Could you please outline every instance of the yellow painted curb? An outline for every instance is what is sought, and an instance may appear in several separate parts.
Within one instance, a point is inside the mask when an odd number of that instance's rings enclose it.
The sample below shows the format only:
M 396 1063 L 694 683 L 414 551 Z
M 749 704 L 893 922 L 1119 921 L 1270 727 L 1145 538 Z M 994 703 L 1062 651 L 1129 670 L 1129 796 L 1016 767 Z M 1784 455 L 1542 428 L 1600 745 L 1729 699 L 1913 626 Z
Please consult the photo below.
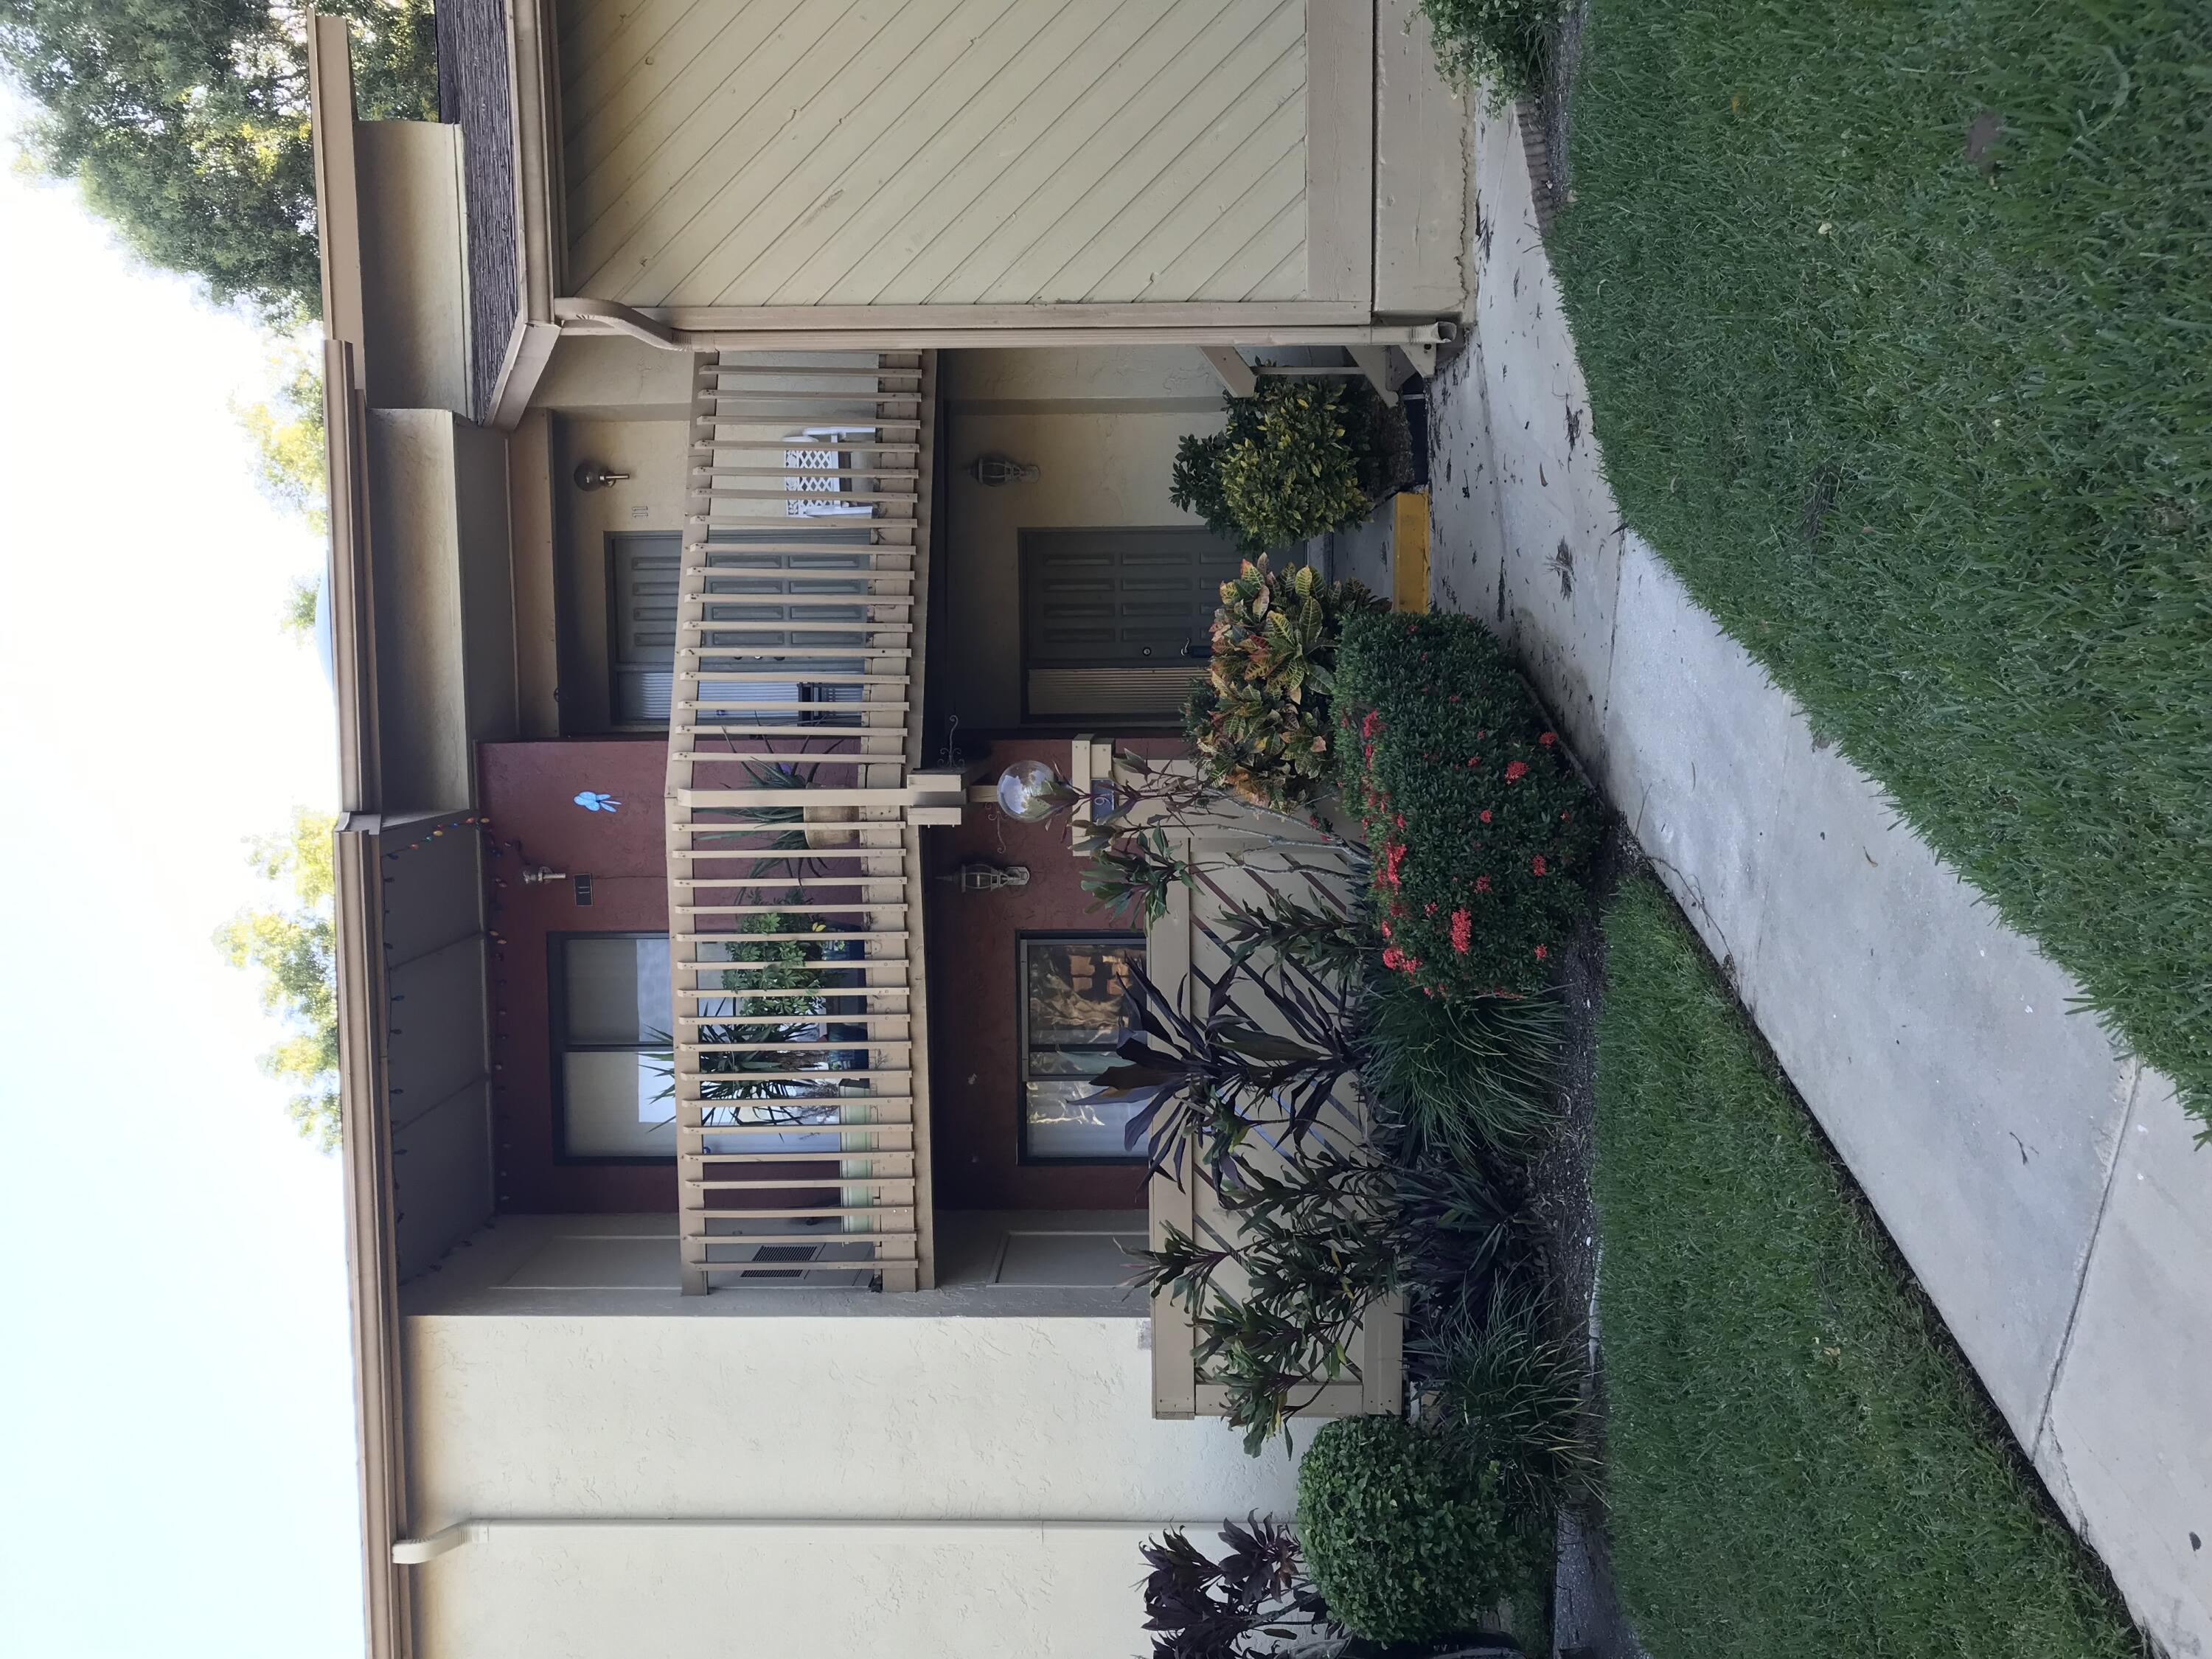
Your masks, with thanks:
M 1394 611 L 1425 613 L 1429 607 L 1430 501 L 1427 491 L 1402 491 L 1395 497 L 1392 547 L 1391 602 Z

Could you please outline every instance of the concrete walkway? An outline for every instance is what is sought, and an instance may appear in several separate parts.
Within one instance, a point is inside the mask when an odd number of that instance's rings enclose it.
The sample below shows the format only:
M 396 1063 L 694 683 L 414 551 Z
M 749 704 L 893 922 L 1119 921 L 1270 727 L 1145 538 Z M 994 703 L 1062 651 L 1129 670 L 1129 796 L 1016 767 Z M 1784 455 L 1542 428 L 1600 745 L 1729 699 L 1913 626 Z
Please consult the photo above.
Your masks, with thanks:
M 2167 1079 L 2115 1049 L 2090 1018 L 2068 1013 L 2075 986 L 1901 826 L 1875 787 L 1838 753 L 1817 744 L 1799 708 L 1717 625 L 1623 520 L 1601 475 L 1596 428 L 1539 234 L 1519 127 L 1509 115 L 1475 123 L 1477 337 L 1432 392 L 1432 603 L 1480 616 L 1513 641 L 1585 763 L 1630 823 L 1917 1274 L 2064 1512 L 2106 1559 L 2140 1621 L 2172 1655 L 2212 1659 L 2212 1149 L 2198 1151 Z

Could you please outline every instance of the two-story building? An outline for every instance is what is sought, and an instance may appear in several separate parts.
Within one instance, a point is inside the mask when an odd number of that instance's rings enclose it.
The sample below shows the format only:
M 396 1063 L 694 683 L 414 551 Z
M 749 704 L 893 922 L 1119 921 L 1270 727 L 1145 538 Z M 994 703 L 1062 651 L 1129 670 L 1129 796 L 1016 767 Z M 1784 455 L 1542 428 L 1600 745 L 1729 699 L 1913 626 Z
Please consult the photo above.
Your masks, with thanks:
M 1148 927 L 1091 910 L 1062 823 L 1020 824 L 973 799 L 1012 761 L 1042 758 L 1079 781 L 1128 753 L 1169 754 L 1231 550 L 1169 502 L 1174 447 L 1273 365 L 1398 382 L 1430 366 L 1466 307 L 1465 105 L 1438 80 L 1407 0 L 446 0 L 439 12 L 442 123 L 357 121 L 343 24 L 312 23 L 343 809 L 337 849 L 342 1064 L 371 1655 L 1125 1655 L 1140 1649 L 1138 1540 L 1165 1525 L 1291 1508 L 1292 1461 L 1246 1458 L 1179 1325 L 1120 1285 L 1160 1203 L 1093 1087 L 1133 966 L 1174 983 L 1211 946 L 1187 896 Z M 1395 1334 L 1378 1322 L 1365 1368 L 1317 1409 L 1395 1408 Z

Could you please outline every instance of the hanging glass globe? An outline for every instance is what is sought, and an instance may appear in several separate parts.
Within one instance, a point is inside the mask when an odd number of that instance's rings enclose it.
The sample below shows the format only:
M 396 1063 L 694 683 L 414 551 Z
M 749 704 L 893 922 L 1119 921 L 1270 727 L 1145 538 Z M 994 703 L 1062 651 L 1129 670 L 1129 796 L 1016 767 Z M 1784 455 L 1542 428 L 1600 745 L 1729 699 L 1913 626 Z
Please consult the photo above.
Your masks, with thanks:
M 1038 823 L 1048 818 L 1066 793 L 1052 767 L 1042 761 L 1031 759 L 1015 762 L 1004 770 L 997 785 L 997 798 L 1000 809 L 1008 817 L 1022 823 Z

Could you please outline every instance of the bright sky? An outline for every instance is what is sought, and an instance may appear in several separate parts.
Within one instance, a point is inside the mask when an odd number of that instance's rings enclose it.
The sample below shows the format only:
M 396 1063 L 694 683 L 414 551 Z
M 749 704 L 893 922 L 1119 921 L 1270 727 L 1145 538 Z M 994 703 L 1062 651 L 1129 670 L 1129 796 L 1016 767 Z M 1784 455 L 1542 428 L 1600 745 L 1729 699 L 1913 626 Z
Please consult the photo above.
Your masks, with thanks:
M 338 1166 L 297 1138 L 253 1058 L 276 1037 L 248 981 L 215 954 L 211 930 L 268 890 L 243 866 L 243 837 L 282 829 L 295 802 L 330 808 L 336 794 L 331 698 L 313 650 L 279 629 L 287 587 L 320 568 L 319 541 L 256 492 L 250 450 L 225 403 L 266 394 L 265 349 L 249 323 L 210 309 L 185 282 L 136 268 L 70 192 L 16 176 L 0 143 L 0 903 L 11 943 L 0 955 L 0 1646 L 27 1659 L 102 1656 L 314 1659 L 362 1650 L 352 1418 Z M 21 111 L 0 94 L 0 133 L 17 127 Z

